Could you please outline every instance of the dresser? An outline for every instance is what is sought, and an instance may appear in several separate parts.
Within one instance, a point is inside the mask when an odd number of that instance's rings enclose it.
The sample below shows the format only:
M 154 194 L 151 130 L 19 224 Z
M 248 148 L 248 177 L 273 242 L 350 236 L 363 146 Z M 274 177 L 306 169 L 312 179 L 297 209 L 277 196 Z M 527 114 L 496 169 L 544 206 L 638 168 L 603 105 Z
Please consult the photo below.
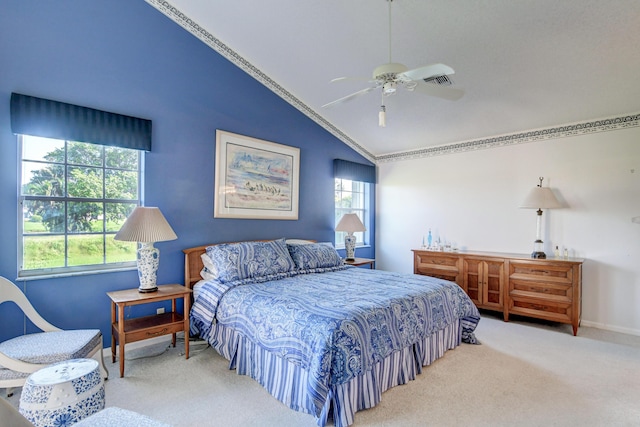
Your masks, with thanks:
M 511 314 L 537 318 L 572 325 L 575 336 L 580 323 L 581 308 L 582 265 L 584 260 L 579 258 L 547 259 L 532 259 L 529 255 L 488 252 L 445 252 L 414 249 L 414 273 L 450 280 L 458 284 L 469 296 L 478 308 L 502 312 L 504 320 L 508 321 Z

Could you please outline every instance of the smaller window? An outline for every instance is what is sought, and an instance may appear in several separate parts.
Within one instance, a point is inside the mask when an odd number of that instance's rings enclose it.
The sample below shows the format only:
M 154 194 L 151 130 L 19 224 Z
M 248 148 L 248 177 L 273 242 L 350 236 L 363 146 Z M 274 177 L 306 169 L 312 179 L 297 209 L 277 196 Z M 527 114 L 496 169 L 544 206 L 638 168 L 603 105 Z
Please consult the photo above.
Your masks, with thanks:
M 335 178 L 335 216 L 334 229 L 344 214 L 349 213 L 356 213 L 367 229 L 367 231 L 353 233 L 357 240 L 356 245 L 361 246 L 368 244 L 369 229 L 368 222 L 368 212 L 370 184 L 362 181 L 354 181 L 346 179 Z M 347 232 L 335 232 L 335 244 L 337 248 L 344 248 L 344 239 Z

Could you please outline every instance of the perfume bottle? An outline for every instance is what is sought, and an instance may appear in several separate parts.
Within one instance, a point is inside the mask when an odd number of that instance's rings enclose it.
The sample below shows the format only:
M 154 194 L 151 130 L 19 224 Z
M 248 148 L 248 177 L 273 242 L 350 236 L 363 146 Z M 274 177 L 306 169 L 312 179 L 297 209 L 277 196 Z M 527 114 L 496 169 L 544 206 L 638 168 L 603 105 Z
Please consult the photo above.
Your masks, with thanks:
M 432 244 L 432 238 L 431 229 L 428 230 L 428 235 L 427 239 L 428 247 L 431 248 Z
M 560 258 L 560 251 L 558 246 L 556 244 L 555 248 L 554 253 L 555 258 Z

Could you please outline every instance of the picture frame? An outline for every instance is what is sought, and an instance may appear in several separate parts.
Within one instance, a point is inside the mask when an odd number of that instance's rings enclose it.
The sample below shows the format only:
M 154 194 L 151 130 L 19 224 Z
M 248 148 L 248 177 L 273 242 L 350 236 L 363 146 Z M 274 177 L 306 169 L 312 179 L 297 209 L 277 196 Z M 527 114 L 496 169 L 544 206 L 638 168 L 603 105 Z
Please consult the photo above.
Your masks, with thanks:
M 259 219 L 298 220 L 300 148 L 280 144 L 216 129 L 216 148 L 214 202 L 214 218 Z

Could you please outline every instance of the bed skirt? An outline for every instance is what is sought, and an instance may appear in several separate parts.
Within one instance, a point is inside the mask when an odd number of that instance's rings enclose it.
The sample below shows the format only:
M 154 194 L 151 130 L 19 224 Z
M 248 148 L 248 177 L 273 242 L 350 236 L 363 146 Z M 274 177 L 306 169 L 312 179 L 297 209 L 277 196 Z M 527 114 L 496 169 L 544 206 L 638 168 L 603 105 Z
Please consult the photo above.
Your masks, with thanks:
M 258 382 L 274 397 L 292 409 L 313 415 L 319 427 L 323 427 L 331 415 L 336 427 L 345 427 L 354 423 L 354 416 L 357 411 L 374 407 L 380 402 L 382 393 L 395 386 L 409 382 L 422 372 L 422 367 L 430 364 L 461 343 L 462 331 L 460 320 L 414 344 L 393 353 L 373 367 L 370 371 L 343 384 L 330 385 L 326 396 L 313 395 L 308 386 L 309 372 L 300 366 L 260 347 L 236 331 L 218 324 L 212 329 L 208 340 L 215 349 L 230 362 L 229 369 L 236 369 L 237 374 L 249 376 Z

